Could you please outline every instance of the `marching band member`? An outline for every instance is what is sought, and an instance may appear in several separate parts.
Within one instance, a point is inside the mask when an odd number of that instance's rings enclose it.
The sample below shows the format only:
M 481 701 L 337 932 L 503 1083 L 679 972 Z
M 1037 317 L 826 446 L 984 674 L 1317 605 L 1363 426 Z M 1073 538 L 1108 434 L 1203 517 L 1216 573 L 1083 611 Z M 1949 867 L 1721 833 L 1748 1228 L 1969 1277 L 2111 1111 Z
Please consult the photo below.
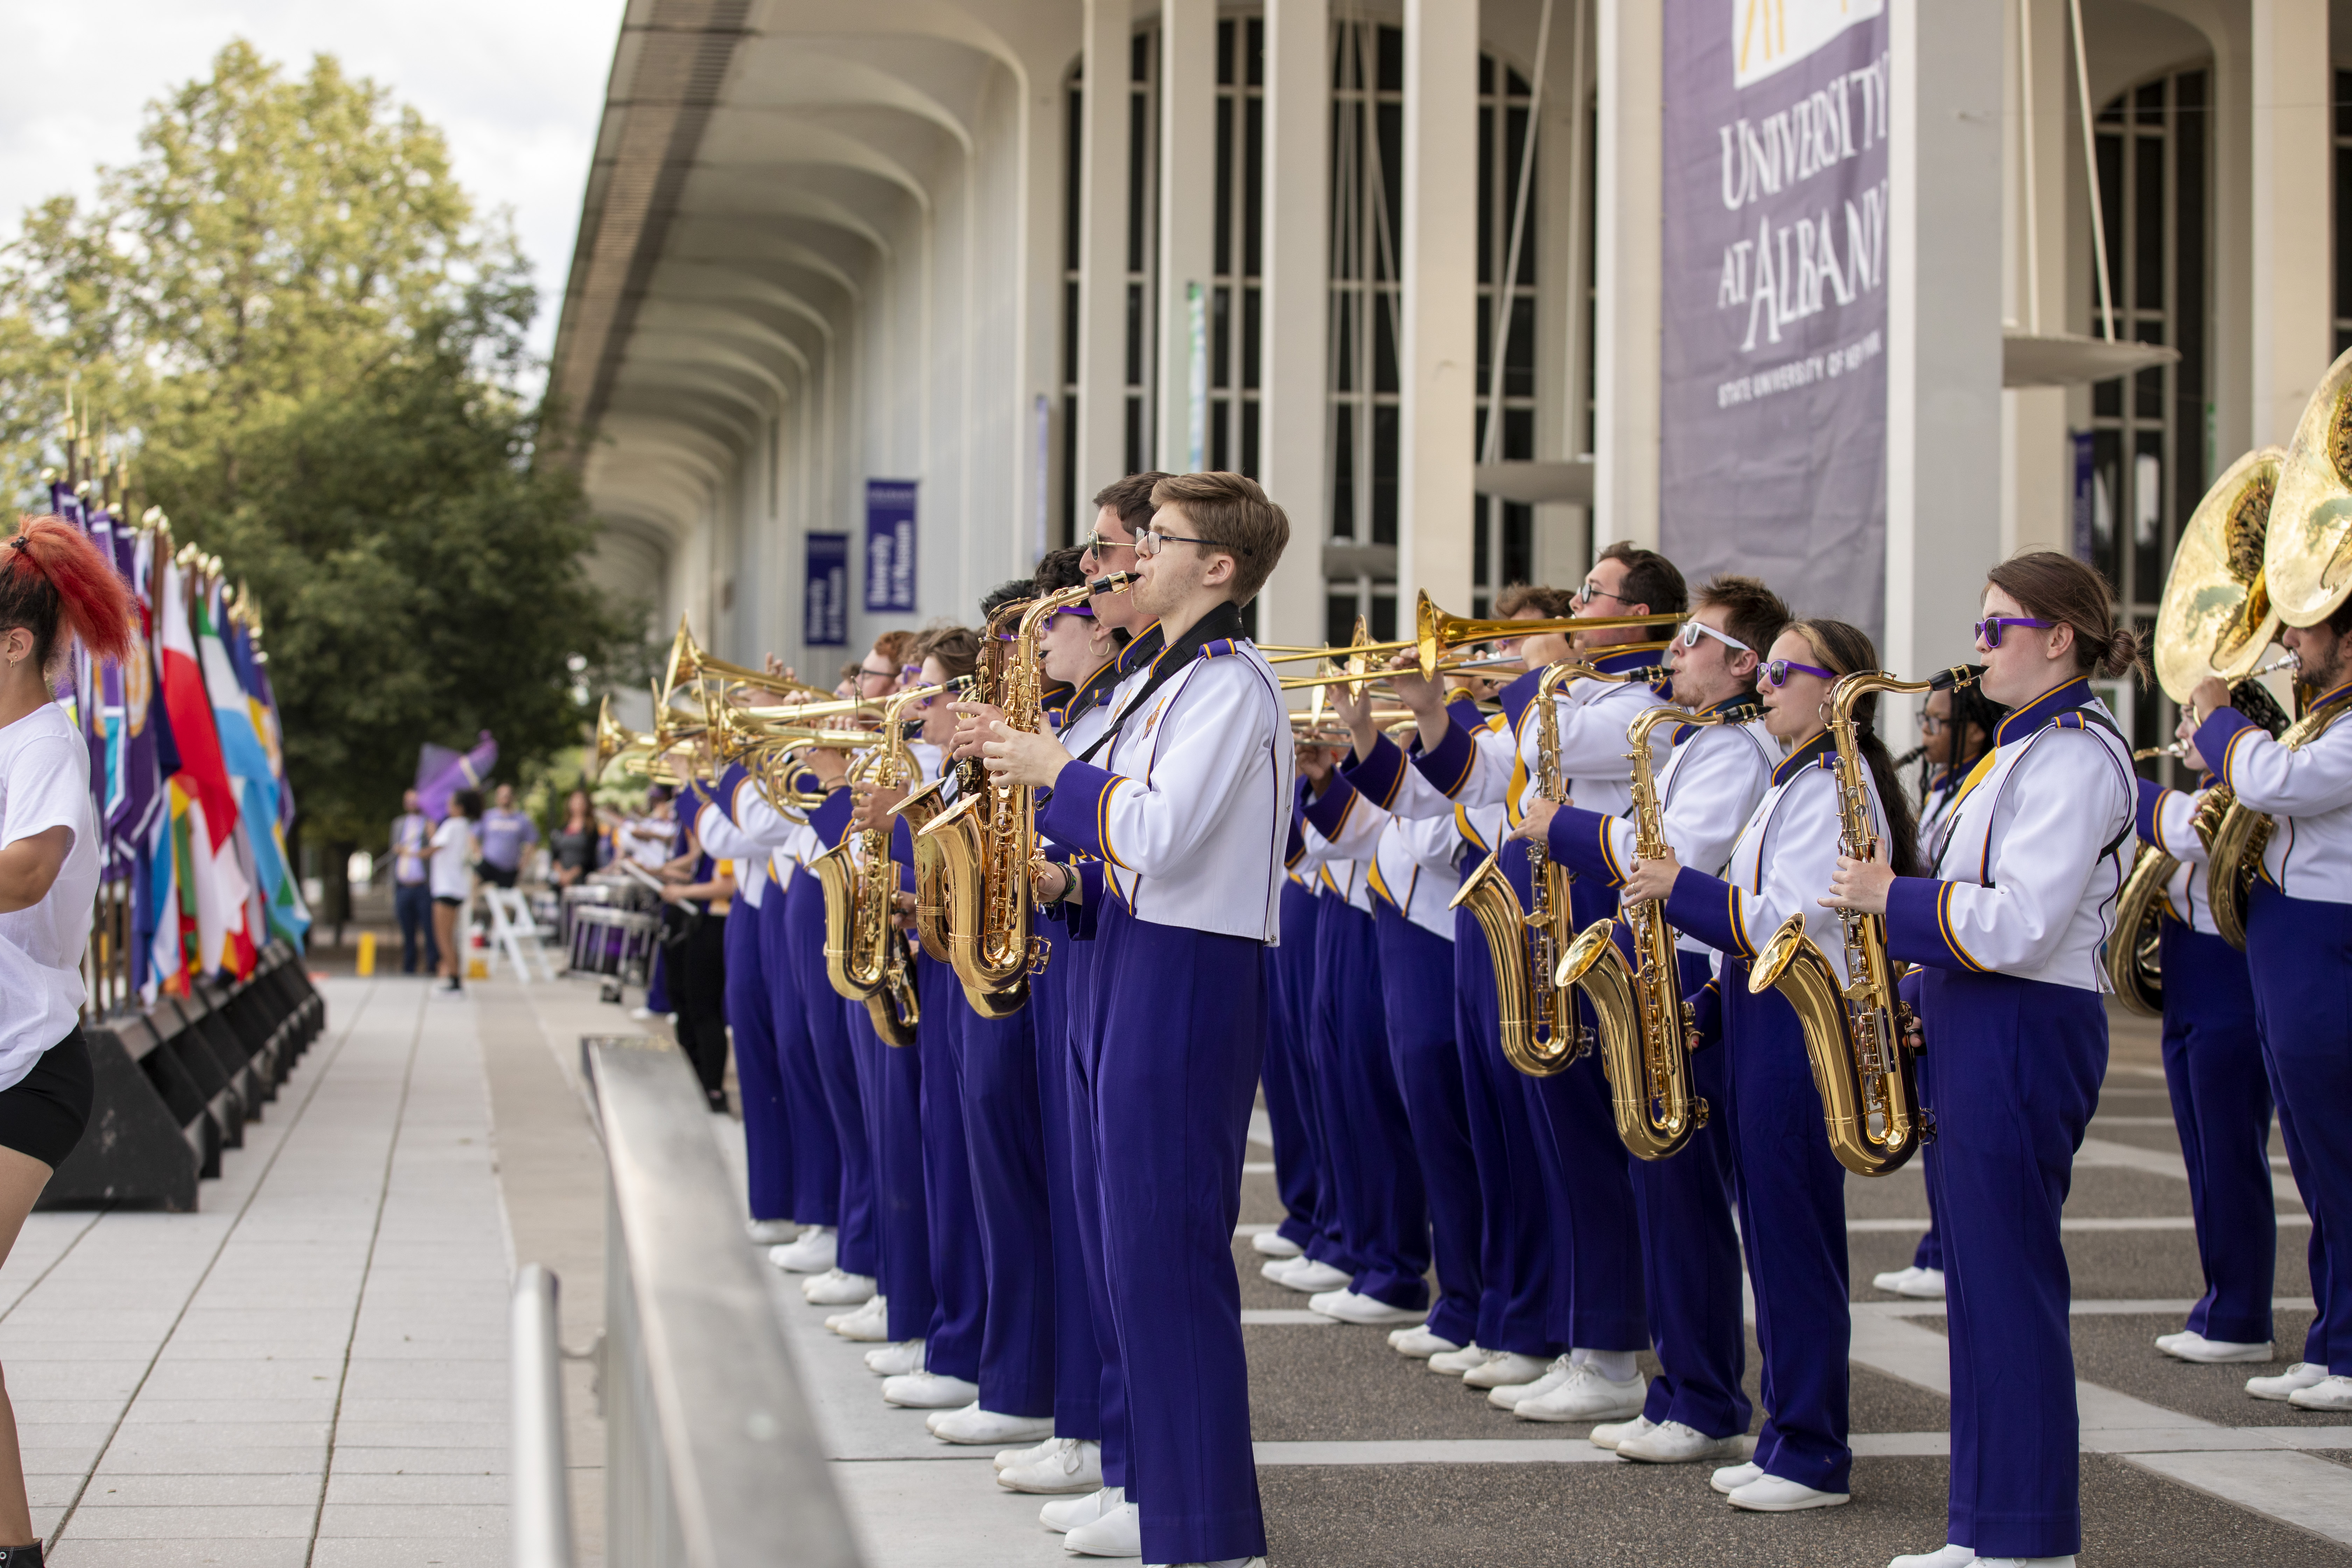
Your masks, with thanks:
M 1739 1509 L 1780 1513 L 1847 1503 L 1853 1454 L 1848 1440 L 1849 1321 L 1843 1169 L 1831 1151 L 1801 1028 L 1794 1010 L 1778 992 L 1749 993 L 1749 965 L 1759 942 L 1790 914 L 1804 914 L 1809 935 L 1843 975 L 1844 947 L 1838 920 L 1820 904 L 1834 868 L 1841 828 L 1833 742 L 1826 728 L 1828 695 L 1838 676 L 1878 668 L 1875 647 L 1857 627 L 1820 619 L 1795 621 L 1775 639 L 1759 678 L 1769 732 L 1789 749 L 1735 847 L 1727 876 L 1719 879 L 1669 856 L 1640 863 L 1625 881 L 1626 900 L 1665 896 L 1669 922 L 1724 953 L 1719 986 L 1726 1058 L 1725 1115 L 1770 1409 L 1751 1461 L 1717 1468 L 1711 1483 Z M 1874 733 L 1875 697 L 1858 704 L 1874 822 L 1896 868 L 1918 871 L 1912 825 L 1893 763 Z
M 2275 820 L 2246 909 L 2246 952 L 2257 1018 L 2290 1165 L 2313 1219 L 2313 1289 L 2319 1308 L 2301 1360 L 2279 1376 L 2250 1380 L 2248 1393 L 2317 1411 L 2352 1410 L 2352 1293 L 2322 1260 L 2323 1242 L 2352 1228 L 2352 1142 L 2340 1130 L 2347 1087 L 2344 977 L 2352 951 L 2352 729 L 2338 721 L 2291 751 L 2230 706 L 2226 683 L 2208 678 L 2192 693 L 2196 757 L 2235 791 L 2238 802 Z M 2352 607 L 2341 607 L 2319 626 L 2284 628 L 2280 639 L 2298 658 L 2300 681 L 2320 694 L 2308 707 L 2340 699 L 2352 676 Z
M 1251 479 L 1213 472 L 1162 479 L 1151 528 L 1138 538 L 1137 609 L 1158 619 L 1168 647 L 1115 718 L 1098 764 L 1076 760 L 1052 737 L 998 728 L 984 751 L 999 782 L 1055 790 L 1042 818 L 1053 837 L 1103 862 L 1087 1027 L 1098 1056 L 1091 1090 L 1110 1316 L 1127 1378 L 1132 1502 L 1096 1493 L 1100 1517 L 1065 1534 L 1065 1548 L 1079 1554 L 1139 1555 L 1151 1564 L 1253 1564 L 1265 1550 L 1249 1429 L 1247 1377 L 1231 1248 L 1247 1129 L 1266 1029 L 1262 944 L 1276 941 L 1293 772 L 1289 724 L 1271 671 L 1244 637 L 1240 609 L 1262 586 L 1287 542 L 1288 522 Z M 1040 875 L 1039 896 L 1066 892 L 1065 877 Z
M 761 908 L 770 890 L 767 847 L 754 842 L 719 807 L 712 789 L 698 784 L 689 787 L 688 806 L 699 839 L 709 852 L 738 867 L 737 895 L 725 926 L 725 994 L 744 1131 L 749 1212 L 754 1224 L 789 1221 L 794 1203 L 793 1131 L 785 1108 L 773 1007 L 773 990 L 767 973 L 761 935 Z
M 1739 1240 L 1732 1220 L 1734 1184 L 1729 1116 L 1717 1116 L 1672 1158 L 1630 1164 L 1642 1229 L 1645 1293 L 1661 1375 L 1650 1384 L 1643 1411 L 1620 1427 L 1595 1429 L 1593 1440 L 1628 1458 L 1656 1462 L 1738 1459 L 1752 1408 L 1740 1384 L 1745 1348 Z M 1736 842 L 1770 785 L 1779 753 L 1762 721 L 1683 727 L 1671 734 L 1672 752 L 1656 775 L 1664 831 L 1680 860 L 1718 876 L 1728 864 Z M 1784 602 L 1753 577 L 1718 576 L 1706 584 L 1669 653 L 1675 702 L 1700 713 L 1754 708 L 1759 666 L 1790 618 Z M 1553 858 L 1602 887 L 1618 887 L 1633 858 L 1634 827 L 1627 818 L 1536 800 L 1516 831 L 1521 837 L 1545 836 Z M 1678 938 L 1679 996 L 1698 993 L 1710 980 L 1709 948 L 1686 932 Z M 1724 1050 L 1704 1050 L 1690 1059 L 1696 1091 L 1717 1108 L 1727 1102 Z
M 1828 905 L 1885 915 L 1889 955 L 1924 966 L 1917 1012 L 1931 1055 L 1937 1136 L 1926 1149 L 1927 1176 L 1945 1252 L 1952 1392 L 1949 1543 L 1937 1552 L 1895 1559 L 1895 1568 L 1937 1568 L 1977 1561 L 2071 1564 L 2080 1541 L 2079 1426 L 2069 1325 L 2069 1276 L 2059 1227 L 2074 1155 L 2095 1107 L 2108 1046 L 2100 949 L 2126 868 L 2118 851 L 2133 832 L 2136 789 L 2127 746 L 2087 685 L 2091 675 L 2117 676 L 2137 665 L 2137 638 L 2115 622 L 2108 585 L 2082 562 L 2047 551 L 2017 556 L 1990 570 L 1977 633 L 1986 696 L 2011 709 L 1994 734 L 1994 748 L 1961 784 L 1933 876 L 1911 876 L 1884 860 L 1839 860 Z

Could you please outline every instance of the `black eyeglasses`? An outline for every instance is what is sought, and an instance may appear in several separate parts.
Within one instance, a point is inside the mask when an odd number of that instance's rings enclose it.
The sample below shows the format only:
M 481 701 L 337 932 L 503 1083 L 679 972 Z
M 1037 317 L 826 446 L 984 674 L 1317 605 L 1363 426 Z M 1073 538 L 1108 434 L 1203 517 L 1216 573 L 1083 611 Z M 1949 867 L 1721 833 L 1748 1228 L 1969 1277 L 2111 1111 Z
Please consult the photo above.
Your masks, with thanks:
M 1623 595 L 1599 587 L 1596 584 L 1588 579 L 1580 587 L 1572 596 L 1571 603 L 1580 607 L 1588 605 L 1597 598 L 1603 597 L 1613 599 L 1622 604 L 1633 603 Z
M 1154 529 L 1148 529 L 1138 535 L 1134 547 L 1141 559 L 1150 560 L 1157 557 L 1162 551 L 1166 542 L 1190 542 L 1204 548 L 1244 555 L 1252 553 L 1250 548 L 1203 538 L 1168 534 Z

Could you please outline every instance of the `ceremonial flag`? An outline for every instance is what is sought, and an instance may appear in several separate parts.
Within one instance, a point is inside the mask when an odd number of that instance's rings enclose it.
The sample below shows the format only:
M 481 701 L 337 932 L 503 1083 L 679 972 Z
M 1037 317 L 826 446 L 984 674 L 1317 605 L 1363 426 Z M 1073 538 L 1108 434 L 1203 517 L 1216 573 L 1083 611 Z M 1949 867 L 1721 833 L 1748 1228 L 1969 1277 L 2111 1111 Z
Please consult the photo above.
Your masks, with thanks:
M 268 928 L 299 949 L 311 921 L 285 844 L 284 828 L 289 814 L 284 809 L 284 762 L 277 720 L 246 625 L 234 615 L 216 618 L 220 644 L 234 681 L 238 719 L 252 733 L 261 756 L 263 773 L 243 778 L 245 820 L 259 877 L 259 886 Z M 236 747 L 227 751 L 232 773 L 238 773 Z M 225 716 L 222 726 L 226 737 L 234 721 Z M 217 589 L 212 603 L 220 604 Z
M 193 890 L 199 943 L 197 967 L 202 972 L 226 970 L 240 975 L 250 973 L 255 960 L 254 944 L 244 909 L 251 889 L 240 869 L 236 842 L 240 813 L 228 774 L 201 657 L 190 619 L 186 589 L 177 562 L 164 562 L 158 594 L 162 615 L 161 661 L 162 687 L 182 765 L 174 783 L 186 800 L 184 818 L 189 830 L 187 880 Z
M 446 816 L 453 795 L 461 789 L 478 788 L 497 763 L 498 746 L 489 731 L 481 731 L 476 746 L 464 754 L 429 742 L 421 748 L 415 784 L 420 812 L 432 821 Z

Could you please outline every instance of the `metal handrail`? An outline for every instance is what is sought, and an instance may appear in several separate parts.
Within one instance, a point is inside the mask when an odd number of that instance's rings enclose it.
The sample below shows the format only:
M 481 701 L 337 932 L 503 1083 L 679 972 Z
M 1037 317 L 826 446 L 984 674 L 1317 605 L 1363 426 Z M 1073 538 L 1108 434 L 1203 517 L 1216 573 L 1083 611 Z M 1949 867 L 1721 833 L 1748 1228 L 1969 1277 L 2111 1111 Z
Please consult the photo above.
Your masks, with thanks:
M 772 1276 L 741 1235 L 740 1201 L 711 1130 L 707 1101 L 684 1056 L 667 1039 L 629 1036 L 583 1038 L 583 1068 L 607 1157 L 606 1330 L 598 1355 L 606 1436 L 606 1559 L 613 1568 L 732 1568 L 748 1563 L 860 1568 L 860 1558 L 789 1354 Z M 554 1342 L 551 1288 L 544 1317 L 534 1307 L 529 1326 L 518 1281 L 515 1510 L 539 1515 L 515 1523 L 516 1568 L 571 1568 L 568 1503 L 546 1469 L 563 1463 L 560 1401 L 551 1396 L 547 1347 Z M 562 1556 L 525 1557 L 526 1531 L 533 1542 L 544 1540 Z M 526 1375 L 534 1380 L 528 1409 L 521 1399 Z M 561 1506 L 562 1536 L 549 1518 Z M 527 1348 L 536 1370 L 522 1370 Z
M 557 1277 L 535 1262 L 519 1269 L 510 1301 L 513 1438 L 511 1529 L 512 1568 L 573 1568 L 575 1558 L 562 1394 Z

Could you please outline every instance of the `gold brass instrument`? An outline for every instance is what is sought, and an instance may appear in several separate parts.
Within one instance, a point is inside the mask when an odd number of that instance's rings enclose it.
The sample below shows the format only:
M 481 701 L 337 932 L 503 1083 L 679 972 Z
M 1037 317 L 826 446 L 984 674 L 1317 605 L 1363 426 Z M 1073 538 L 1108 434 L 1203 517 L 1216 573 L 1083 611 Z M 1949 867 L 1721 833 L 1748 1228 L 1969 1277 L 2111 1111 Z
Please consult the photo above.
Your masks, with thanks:
M 825 905 L 824 956 L 828 980 L 842 997 L 865 1002 L 878 1037 L 893 1047 L 912 1044 L 920 1012 L 907 942 L 892 921 L 898 881 L 890 853 L 891 826 L 887 825 L 845 836 L 841 843 L 811 860 L 810 868 L 817 873 Z M 896 694 L 887 701 L 880 742 L 863 751 L 852 768 L 852 779 L 885 791 L 903 784 L 913 764 L 902 721 L 907 709 L 939 693 L 943 688 L 929 686 Z M 860 857 L 853 864 L 850 852 L 854 842 Z
M 1005 1017 L 1026 1003 L 1029 975 L 1041 970 L 1051 949 L 1033 933 L 1031 866 L 1039 858 L 1034 789 L 982 782 L 916 836 L 917 858 L 927 865 L 943 903 L 947 956 L 972 1008 L 985 1017 Z M 1044 726 L 1042 656 L 1039 645 L 1045 625 L 1055 613 L 1100 594 L 1127 592 L 1138 579 L 1133 573 L 1114 573 L 999 612 L 1018 617 L 1013 636 L 1004 648 L 1001 664 L 990 679 L 987 700 L 1001 710 L 1007 728 L 1034 733 Z
M 2200 812 L 2223 797 L 2227 799 L 2209 838 L 2208 891 L 2214 924 L 2221 935 L 2242 952 L 2246 948 L 2245 916 L 2252 884 L 2275 826 L 2273 818 L 2236 800 L 2233 793 L 2219 784 L 2209 792 Z M 2352 708 L 2352 692 L 2347 692 L 2310 710 L 2276 737 L 2291 750 L 2298 749 L 2319 737 Z
M 710 658 L 692 636 L 687 618 L 682 616 L 667 660 L 663 691 L 671 694 L 683 686 L 708 679 L 754 687 L 779 695 L 831 698 L 832 691 L 762 670 Z
M 1413 650 L 1424 679 L 1436 675 L 1446 649 L 1466 644 L 1548 634 L 1572 634 L 1628 627 L 1660 629 L 1677 626 L 1688 617 L 1682 614 L 1610 617 L 1537 619 L 1476 619 L 1453 616 L 1437 608 L 1424 591 L 1417 598 L 1412 638 L 1381 642 L 1358 642 L 1285 654 L 1268 659 L 1269 664 Z
M 1469 910 L 1487 944 L 1496 976 L 1500 1043 L 1512 1067 L 1531 1077 L 1551 1077 L 1572 1064 L 1591 1044 L 1586 1028 L 1573 1021 L 1572 999 L 1557 980 L 1559 960 L 1574 938 L 1567 870 L 1552 863 L 1542 841 L 1531 837 L 1527 844 L 1534 908 L 1524 910 L 1496 854 L 1490 854 L 1463 882 L 1449 907 Z M 1612 682 L 1655 682 L 1667 673 L 1656 666 L 1608 674 L 1586 663 L 1566 660 L 1545 669 L 1533 702 L 1537 730 L 1535 780 L 1540 796 L 1558 803 L 1562 797 L 1556 692 L 1566 681 L 1581 677 Z
M 656 745 L 653 736 L 634 731 L 619 724 L 612 713 L 609 696 L 601 704 L 587 773 L 592 784 L 601 779 L 608 769 L 616 768 L 625 776 L 677 787 L 687 781 L 676 760 Z
M 1842 909 L 1846 981 L 1808 935 L 1802 912 L 1790 915 L 1765 943 L 1750 969 L 1749 993 L 1779 988 L 1799 1016 L 1832 1153 L 1846 1169 L 1864 1177 L 1888 1174 L 1908 1162 L 1927 1132 L 1917 1100 L 1910 1008 L 1895 991 L 1899 971 L 1886 951 L 1884 917 Z M 1974 666 L 1947 668 L 1926 681 L 1904 682 L 1875 671 L 1843 676 L 1832 687 L 1829 729 L 1834 742 L 1841 854 L 1863 861 L 1872 858 L 1879 845 L 1871 813 L 1870 775 L 1862 753 L 1853 710 L 1863 698 L 1874 692 L 1918 693 L 1965 687 L 1981 674 Z
M 1667 925 L 1661 900 L 1627 904 L 1617 918 L 1597 920 L 1579 933 L 1559 962 L 1558 985 L 1581 989 L 1594 1010 L 1599 1047 L 1612 1088 L 1615 1126 L 1622 1142 L 1638 1159 L 1659 1160 L 1676 1153 L 1708 1120 L 1710 1107 L 1693 1089 L 1688 1045 L 1696 1025 L 1691 1005 L 1682 998 L 1675 932 Z M 1712 725 L 1746 723 L 1761 710 L 1752 703 L 1718 712 L 1695 713 L 1675 707 L 1653 708 L 1636 716 L 1628 728 L 1636 858 L 1656 859 L 1668 853 L 1651 747 L 1652 732 L 1661 724 Z M 1630 966 L 1612 938 L 1621 921 L 1627 928 L 1636 957 Z

